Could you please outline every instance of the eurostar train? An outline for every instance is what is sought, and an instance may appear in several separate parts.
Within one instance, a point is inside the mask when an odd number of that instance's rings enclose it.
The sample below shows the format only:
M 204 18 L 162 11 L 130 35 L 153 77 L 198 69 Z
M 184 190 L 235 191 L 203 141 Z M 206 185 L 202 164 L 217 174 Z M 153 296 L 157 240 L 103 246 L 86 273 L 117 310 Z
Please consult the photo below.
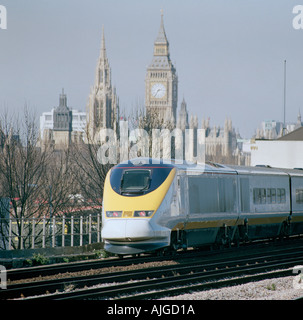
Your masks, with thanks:
M 116 165 L 108 172 L 104 187 L 102 218 L 102 235 L 105 250 L 119 255 L 134 254 L 145 252 L 159 252 L 211 245 L 229 245 L 251 240 L 282 237 L 303 233 L 303 171 L 298 169 L 283 169 L 264 167 L 250 167 L 228 166 L 212 163 L 193 165 L 177 164 L 172 161 L 168 165 L 162 162 L 157 164 L 155 160 L 147 158 L 139 158 Z

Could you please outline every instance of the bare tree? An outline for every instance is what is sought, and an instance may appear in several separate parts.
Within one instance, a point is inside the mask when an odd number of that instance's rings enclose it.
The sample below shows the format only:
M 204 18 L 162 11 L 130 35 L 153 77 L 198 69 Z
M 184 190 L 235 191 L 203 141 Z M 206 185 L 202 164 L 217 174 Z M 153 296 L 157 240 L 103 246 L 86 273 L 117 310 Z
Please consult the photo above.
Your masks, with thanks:
M 1 192 L 2 196 L 9 198 L 10 202 L 9 215 L 16 221 L 16 230 L 14 234 L 18 239 L 17 243 L 12 242 L 12 245 L 17 249 L 29 247 L 30 243 L 32 223 L 25 223 L 25 219 L 36 219 L 37 223 L 42 216 L 46 216 L 50 217 L 59 212 L 66 201 L 68 193 L 68 165 L 63 165 L 63 161 L 67 161 L 68 157 L 64 156 L 58 162 L 58 156 L 51 147 L 41 150 L 37 145 L 39 137 L 39 133 L 35 116 L 30 113 L 27 108 L 25 108 L 23 120 L 18 119 L 14 119 L 6 113 L 1 117 L 0 124 L 1 143 L 0 154 L 0 176 Z
M 159 154 L 161 158 L 165 158 L 164 153 L 165 155 L 164 149 L 163 140 L 160 139 L 160 135 L 163 139 L 163 133 L 166 135 L 167 131 L 172 132 L 174 126 L 172 122 L 166 121 L 156 113 L 147 113 L 144 107 L 136 106 L 128 117 L 130 121 L 130 127 L 137 133 L 134 137 L 136 141 L 133 141 L 134 143 L 143 138 L 141 129 L 145 131 L 142 132 L 147 133 L 146 139 L 148 140 L 148 146 L 144 146 L 146 150 L 145 155 L 151 157 L 153 156 L 153 149 L 155 141 L 162 142 L 158 147 Z M 174 137 L 169 136 L 169 138 L 172 139 L 170 146 L 170 150 L 168 150 L 171 158 L 174 158 L 175 152 L 174 145 Z M 142 150 L 139 150 L 138 156 L 142 156 Z M 159 136 L 154 136 L 158 129 Z M 140 130 L 135 130 L 133 129 L 138 129 Z M 129 146 L 132 147 L 132 145 Z
M 73 145 L 71 150 L 72 154 L 71 161 L 73 178 L 75 182 L 76 186 L 76 192 L 81 194 L 84 198 L 88 204 L 96 205 L 98 212 L 101 205 L 102 205 L 103 191 L 105 178 L 107 173 L 114 164 L 103 164 L 98 156 L 98 152 L 101 145 L 100 141 L 97 141 L 89 136 L 88 132 L 86 132 L 86 137 L 87 143 L 78 143 Z

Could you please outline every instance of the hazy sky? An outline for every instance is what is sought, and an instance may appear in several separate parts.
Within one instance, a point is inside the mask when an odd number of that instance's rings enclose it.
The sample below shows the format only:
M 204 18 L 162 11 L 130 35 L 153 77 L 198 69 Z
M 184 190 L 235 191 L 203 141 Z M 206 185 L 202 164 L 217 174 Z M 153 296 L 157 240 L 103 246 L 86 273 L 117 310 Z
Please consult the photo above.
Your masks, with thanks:
M 283 120 L 283 61 L 287 59 L 287 101 L 286 120 L 295 122 L 300 108 L 303 115 L 303 29 L 295 30 L 291 24 L 295 16 L 292 12 L 294 6 L 303 3 L 298 0 L 183 0 L 80 0 L 0 0 L 7 10 L 7 30 L 0 30 L 0 113 L 6 108 L 20 114 L 26 102 L 39 115 L 57 105 L 62 86 L 67 94 L 68 105 L 76 109 L 85 110 L 90 89 L 94 82 L 96 64 L 100 49 L 102 29 L 104 24 L 107 53 L 112 71 L 112 82 L 116 87 L 122 109 L 130 109 L 139 103 L 144 104 L 146 66 L 152 61 L 154 43 L 160 26 L 160 8 L 164 9 L 164 25 L 170 45 L 171 59 L 177 70 L 179 82 L 178 110 L 184 96 L 190 112 L 198 115 L 200 123 L 203 117 L 210 118 L 211 125 L 223 126 L 225 117 L 230 117 L 242 136 L 248 139 L 263 120 Z

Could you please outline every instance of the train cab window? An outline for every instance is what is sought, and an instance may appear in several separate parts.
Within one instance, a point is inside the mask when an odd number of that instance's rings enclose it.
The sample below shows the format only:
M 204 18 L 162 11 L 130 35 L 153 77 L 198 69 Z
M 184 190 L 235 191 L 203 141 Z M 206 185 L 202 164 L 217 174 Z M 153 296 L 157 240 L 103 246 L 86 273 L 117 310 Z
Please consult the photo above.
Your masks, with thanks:
M 303 201 L 303 189 L 296 189 L 296 203 L 301 203 L 302 205 Z
M 124 196 L 140 196 L 151 192 L 159 187 L 166 179 L 173 168 L 173 166 L 169 165 L 151 165 L 147 164 L 140 167 L 129 164 L 121 164 L 112 168 L 110 176 L 110 183 L 113 190 L 117 193 Z
M 148 189 L 150 184 L 150 177 L 151 171 L 149 170 L 125 170 L 122 177 L 121 184 L 121 192 L 141 192 Z

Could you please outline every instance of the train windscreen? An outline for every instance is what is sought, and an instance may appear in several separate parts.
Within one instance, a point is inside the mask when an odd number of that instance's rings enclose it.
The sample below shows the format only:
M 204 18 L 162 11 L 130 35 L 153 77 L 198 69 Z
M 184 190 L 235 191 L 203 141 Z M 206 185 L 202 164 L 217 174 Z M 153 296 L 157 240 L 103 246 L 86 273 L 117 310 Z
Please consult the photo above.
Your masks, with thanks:
M 148 189 L 150 184 L 150 177 L 151 171 L 149 170 L 125 170 L 122 177 L 121 184 L 121 192 L 141 192 Z
M 112 169 L 110 177 L 110 182 L 113 190 L 119 194 L 127 196 L 138 196 L 146 194 L 158 188 L 165 180 L 168 176 L 173 167 L 172 166 L 158 167 L 151 167 L 153 166 L 145 167 L 121 167 L 117 166 Z

